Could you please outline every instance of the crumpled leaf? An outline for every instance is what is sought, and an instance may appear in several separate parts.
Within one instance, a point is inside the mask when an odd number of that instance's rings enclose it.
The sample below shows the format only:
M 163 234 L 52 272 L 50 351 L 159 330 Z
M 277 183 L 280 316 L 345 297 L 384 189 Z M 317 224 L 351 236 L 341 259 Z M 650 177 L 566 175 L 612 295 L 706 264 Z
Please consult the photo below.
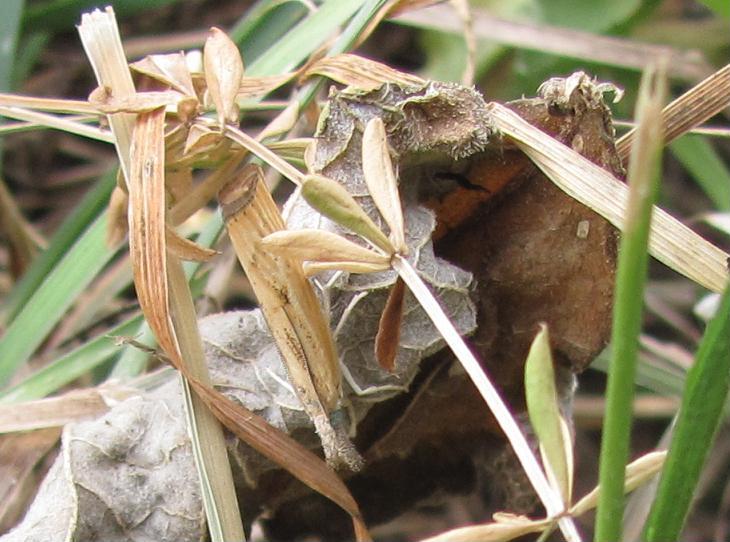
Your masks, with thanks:
M 67 425 L 61 454 L 39 491 L 39 495 L 22 523 L 0 540 L 7 542 L 63 539 L 67 530 L 73 534 L 70 540 L 171 541 L 190 542 L 204 540 L 206 533 L 199 483 L 182 414 L 182 399 L 178 382 L 176 378 L 145 396 L 128 399 L 114 406 L 108 414 L 94 421 Z M 314 450 L 320 447 L 313 425 L 288 381 L 286 370 L 260 310 L 214 314 L 200 320 L 200 327 L 213 384 L 229 398 L 261 416 L 272 426 L 296 437 L 307 448 Z M 262 475 L 280 468 L 254 451 L 242 441 L 231 440 L 229 450 L 234 463 L 244 473 L 237 481 L 246 492 L 246 518 L 251 521 L 260 505 L 285 495 L 279 488 L 274 493 L 258 487 Z
M 308 418 L 289 381 L 275 343 L 269 332 L 260 310 L 214 314 L 200 319 L 199 323 L 213 383 L 218 387 L 256 413 L 262 413 L 266 420 L 275 427 L 290 433 L 295 429 L 309 426 Z
M 176 381 L 148 397 L 135 397 L 118 404 L 106 415 L 98 420 L 68 425 L 64 431 L 60 456 L 44 481 L 33 504 L 20 525 L 0 539 L 4 542 L 55 540 L 85 541 L 92 540 L 111 540 L 135 542 L 198 541 L 205 537 L 206 532 L 198 479 L 182 415 L 181 399 Z
M 418 370 L 419 360 L 445 346 L 443 339 L 410 293 L 406 293 L 400 342 L 393 372 L 384 371 L 376 360 L 373 345 L 390 288 L 395 282 L 398 274 L 389 270 L 384 272 L 365 274 L 342 274 L 324 294 L 328 296 L 331 309 L 330 316 L 340 357 L 345 368 L 344 374 L 347 385 L 356 390 L 366 390 L 370 399 L 383 400 L 408 387 Z M 430 237 L 435 225 L 434 215 L 423 207 L 405 207 L 406 242 L 421 275 L 434 289 L 460 333 L 467 334 L 475 328 L 476 311 L 469 295 L 472 280 L 470 274 L 434 256 Z M 301 200 L 290 202 L 288 227 L 324 228 L 344 234 L 343 230 L 329 220 L 312 212 L 308 205 Z

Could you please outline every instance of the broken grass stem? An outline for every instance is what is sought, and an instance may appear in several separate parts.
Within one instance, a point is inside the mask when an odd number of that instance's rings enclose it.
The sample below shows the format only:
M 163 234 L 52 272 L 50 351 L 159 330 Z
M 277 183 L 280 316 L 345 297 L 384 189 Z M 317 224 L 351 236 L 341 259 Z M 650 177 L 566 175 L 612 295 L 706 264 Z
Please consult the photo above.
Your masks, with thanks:
M 557 518 L 561 530 L 568 541 L 579 541 L 581 538 L 571 517 L 564 516 L 565 506 L 560 497 L 550 486 L 540 466 L 525 437 L 496 389 L 490 381 L 476 358 L 456 330 L 438 302 L 420 278 L 416 271 L 404 257 L 396 253 L 392 259 L 392 265 L 410 289 L 456 356 L 479 391 L 504 432 L 535 490 L 545 507 L 549 517 Z

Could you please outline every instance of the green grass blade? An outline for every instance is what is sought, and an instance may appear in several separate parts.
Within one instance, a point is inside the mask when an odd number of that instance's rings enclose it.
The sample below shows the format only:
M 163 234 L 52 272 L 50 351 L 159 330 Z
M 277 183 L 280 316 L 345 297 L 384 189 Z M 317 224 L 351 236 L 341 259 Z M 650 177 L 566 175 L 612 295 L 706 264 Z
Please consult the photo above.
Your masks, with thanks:
M 363 0 L 328 0 L 319 9 L 290 30 L 278 44 L 270 49 L 247 68 L 246 73 L 251 76 L 260 76 L 280 73 L 293 69 L 304 60 L 336 31 L 338 27 L 354 14 L 359 7 L 363 4 Z
M 657 193 L 661 151 L 661 109 L 666 93 L 666 79 L 664 69 L 649 69 L 645 72 L 637 108 L 639 137 L 631 155 L 628 174 L 630 190 L 626 219 L 619 252 L 611 344 L 613 349 L 606 396 L 606 408 L 601 443 L 599 481 L 601 489 L 597 514 L 595 542 L 613 542 L 621 539 L 622 521 L 624 502 L 624 474 L 628 460 L 637 357 L 642 319 L 642 301 L 648 266 L 648 245 L 652 208 Z
M 140 374 L 146 368 L 149 357 L 148 353 L 132 345 L 126 345 L 114 366 L 109 376 L 110 379 L 127 380 Z M 223 229 L 223 222 L 220 213 L 215 213 L 194 241 L 202 246 L 209 247 L 213 246 Z M 197 274 L 202 265 L 197 262 L 185 262 L 183 266 L 194 296 L 197 297 L 204 288 L 207 276 Z M 135 334 L 135 341 L 151 348 L 156 346 L 155 338 L 146 321 L 142 322 Z
M 53 329 L 65 312 L 116 252 L 107 247 L 105 242 L 107 217 L 104 213 L 89 227 L 37 289 L 13 321 L 0 341 L 0 386 L 5 386 L 18 367 L 25 363 L 45 339 L 48 333 Z
M 548 327 L 544 323 L 531 345 L 525 365 L 525 396 L 530 420 L 543 452 L 543 463 L 546 467 L 546 472 L 551 474 L 565 503 L 571 503 L 573 471 L 572 444 L 563 429 L 565 425 L 561 418 L 559 399 L 555 381 L 555 369 L 550 344 Z
M 259 0 L 234 26 L 228 33 L 230 38 L 240 46 L 245 63 L 250 64 L 275 45 L 294 26 L 308 13 L 306 6 L 299 0 Z
M 100 2 L 96 0 L 48 0 L 39 2 L 32 2 L 26 11 L 23 20 L 23 27 L 30 29 L 42 28 L 47 31 L 58 32 L 66 32 L 78 23 L 82 12 L 90 11 L 94 8 L 102 9 L 107 5 L 112 5 L 119 18 L 122 18 L 180 2 L 180 0 L 110 0 L 106 2 Z
M 22 36 L 20 43 L 16 52 L 16 57 L 13 69 L 12 83 L 11 88 L 16 88 L 31 75 L 33 69 L 43 53 L 46 49 L 51 38 L 51 34 L 43 30 L 39 30 Z
M 12 77 L 14 65 L 21 18 L 24 8 L 24 0 L 4 0 L 0 6 L 0 35 L 3 41 L 3 47 L 0 48 L 0 92 L 6 92 L 11 90 Z
M 361 34 L 378 11 L 385 4 L 385 0 L 370 0 L 363 5 L 333 45 L 328 52 L 328 56 L 332 56 L 346 52 L 354 45 Z M 324 82 L 324 78 L 317 78 L 302 88 L 297 98 L 299 104 L 300 110 L 307 106 L 314 98 L 319 89 Z
M 142 316 L 138 315 L 127 320 L 102 335 L 95 338 L 56 360 L 33 374 L 18 384 L 0 394 L 0 403 L 16 403 L 45 397 L 57 391 L 64 386 L 93 369 L 120 351 L 119 345 L 115 344 L 114 337 L 119 336 L 134 336 L 143 320 Z
M 730 171 L 724 162 L 717 154 L 715 150 L 705 136 L 687 135 L 671 143 L 669 147 L 674 155 L 691 175 L 710 199 L 717 210 L 725 211 L 730 210 Z
M 82 233 L 107 205 L 111 193 L 116 183 L 116 170 L 103 176 L 94 187 L 84 197 L 74 210 L 66 219 L 52 237 L 46 250 L 36 259 L 17 285 L 16 284 L 3 305 L 0 321 L 6 324 L 12 321 L 18 313 L 26 304 L 35 291 L 57 263 L 70 249 Z
M 717 14 L 730 19 L 730 4 L 725 0 L 699 0 L 706 6 L 711 9 Z
M 689 372 L 674 434 L 655 500 L 651 510 L 643 538 L 648 542 L 655 542 L 679 539 L 684 522 L 689 511 L 702 468 L 711 450 L 715 433 L 724 416 L 724 410 L 730 385 L 730 286 L 725 292 L 716 316 L 709 323 L 698 350 L 695 362 Z

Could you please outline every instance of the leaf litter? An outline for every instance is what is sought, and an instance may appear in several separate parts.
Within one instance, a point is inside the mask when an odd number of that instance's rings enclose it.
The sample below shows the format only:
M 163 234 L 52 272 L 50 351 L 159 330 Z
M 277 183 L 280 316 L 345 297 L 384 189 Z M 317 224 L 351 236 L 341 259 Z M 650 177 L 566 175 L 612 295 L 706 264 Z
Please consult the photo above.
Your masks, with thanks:
M 374 116 L 381 117 L 388 130 L 388 141 L 395 149 L 400 167 L 422 172 L 420 165 L 427 162 L 431 168 L 463 169 L 475 155 L 489 151 L 490 135 L 494 129 L 480 96 L 468 89 L 451 84 L 429 82 L 408 87 L 387 84 L 374 90 L 331 93 L 329 107 L 321 118 L 315 155 L 309 166 L 313 173 L 322 173 L 343 183 L 381 228 L 384 224 L 368 196 L 360 159 L 363 121 Z M 347 381 L 352 389 L 346 393 L 353 405 L 354 423 L 365 417 L 375 399 L 382 400 L 409 386 L 416 374 L 420 360 L 439 349 L 443 342 L 418 305 L 406 294 L 402 335 L 392 372 L 383 371 L 376 360 L 372 345 L 378 329 L 378 319 L 395 278 L 392 270 L 360 276 L 331 271 L 315 280 L 324 305 L 329 309 Z M 210 338 L 204 339 L 209 359 L 217 352 L 226 352 L 227 360 L 247 360 L 246 386 L 236 386 L 233 378 L 214 379 L 228 393 L 240 392 L 249 395 L 235 399 L 255 411 L 263 412 L 268 423 L 289 433 L 303 429 L 312 437 L 311 423 L 296 407 L 296 395 L 287 383 L 286 374 L 270 339 L 256 339 L 257 335 L 267 336 L 260 313 L 254 312 L 222 316 L 236 323 L 212 320 L 214 328 L 223 329 L 230 325 L 253 347 L 261 347 L 253 358 L 250 352 L 238 352 L 231 343 Z M 405 204 L 406 242 L 420 273 L 439 293 L 459 331 L 464 334 L 474 331 L 476 324 L 476 307 L 472 298 L 477 288 L 470 273 L 434 255 L 431 236 L 437 225 L 435 213 L 417 205 L 422 196 L 414 184 L 402 186 Z M 340 227 L 311 211 L 297 196 L 288 204 L 289 228 L 314 227 L 345 234 Z M 248 486 L 256 487 L 257 470 L 247 465 L 243 468 Z M 232 118 L 231 107 L 226 104 L 220 120 Z M 584 351 L 575 365 L 581 366 L 590 353 Z M 54 474 L 47 483 L 58 485 Z M 367 324 L 368 315 L 374 315 L 372 325 Z M 229 90 L 226 103 L 232 103 Z

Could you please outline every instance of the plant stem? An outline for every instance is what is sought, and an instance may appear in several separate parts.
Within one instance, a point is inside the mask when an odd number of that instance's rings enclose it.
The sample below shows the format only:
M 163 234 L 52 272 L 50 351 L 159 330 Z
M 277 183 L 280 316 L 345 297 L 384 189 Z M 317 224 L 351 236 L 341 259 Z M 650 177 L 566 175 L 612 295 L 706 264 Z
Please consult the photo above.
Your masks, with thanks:
M 393 267 L 408 286 L 449 346 L 457 357 L 489 407 L 513 448 L 531 483 L 544 505 L 549 516 L 558 517 L 564 512 L 565 506 L 557 492 L 551 488 L 532 450 L 501 396 L 486 375 L 483 368 L 457 331 L 439 303 L 418 275 L 416 271 L 404 257 L 396 253 L 392 261 Z M 564 516 L 557 521 L 567 541 L 576 542 L 582 540 L 571 517 Z
M 657 194 L 661 152 L 661 108 L 666 92 L 666 82 L 664 65 L 655 69 L 649 68 L 645 73 L 637 106 L 638 126 L 636 143 L 633 149 L 629 168 L 630 190 L 619 254 L 612 329 L 612 357 L 606 395 L 606 411 L 602 433 L 599 478 L 600 489 L 595 536 L 595 542 L 610 542 L 622 539 L 622 521 L 624 505 L 624 488 L 625 470 L 628 459 L 639 335 L 642 323 L 643 295 L 648 265 L 648 245 L 653 203 Z

